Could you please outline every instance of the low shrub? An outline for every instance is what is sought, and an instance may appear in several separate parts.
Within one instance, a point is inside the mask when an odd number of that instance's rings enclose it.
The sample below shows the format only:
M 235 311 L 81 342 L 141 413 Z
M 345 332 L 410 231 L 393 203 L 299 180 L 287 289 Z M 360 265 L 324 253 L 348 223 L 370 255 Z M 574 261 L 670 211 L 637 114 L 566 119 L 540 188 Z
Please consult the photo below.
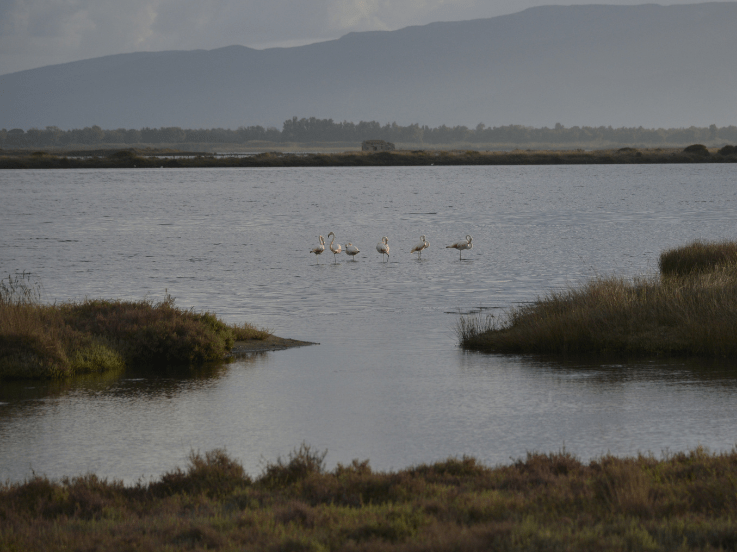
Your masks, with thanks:
M 278 457 L 276 462 L 267 464 L 263 474 L 259 480 L 260 483 L 268 487 L 277 487 L 291 485 L 297 482 L 305 479 L 312 474 L 323 474 L 325 466 L 324 460 L 328 451 L 320 452 L 316 451 L 309 445 L 303 443 L 299 448 L 289 453 L 288 457 L 285 459 Z
M 218 496 L 222 496 L 233 493 L 236 489 L 250 485 L 252 481 L 240 464 L 229 457 L 224 449 L 215 449 L 202 455 L 198 452 L 190 452 L 187 470 L 183 471 L 179 468 L 164 474 L 159 482 L 150 485 L 151 491 L 158 496 L 169 496 L 179 494 Z

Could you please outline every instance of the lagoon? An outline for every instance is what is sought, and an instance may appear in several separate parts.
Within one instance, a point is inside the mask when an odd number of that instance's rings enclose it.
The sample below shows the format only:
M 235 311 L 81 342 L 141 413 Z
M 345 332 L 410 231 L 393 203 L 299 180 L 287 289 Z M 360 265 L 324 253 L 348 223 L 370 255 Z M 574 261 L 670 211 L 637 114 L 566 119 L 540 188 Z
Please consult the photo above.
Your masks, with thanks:
M 737 370 L 734 362 L 676 360 L 568 359 L 478 354 L 459 350 L 453 330 L 458 314 L 479 311 L 500 315 L 506 307 L 600 274 L 634 275 L 656 271 L 659 251 L 697 239 L 737 239 L 737 166 L 724 165 L 322 168 L 318 169 L 193 169 L 1 171 L 0 181 L 0 272 L 27 271 L 43 284 L 46 301 L 100 297 L 134 299 L 175 295 L 178 305 L 213 311 L 229 322 L 249 321 L 272 328 L 276 334 L 321 344 L 243 358 L 226 365 L 151 377 L 133 371 L 122 376 L 87 377 L 63 382 L 3 382 L 0 386 L 0 479 L 21 480 L 34 472 L 56 477 L 90 472 L 131 482 L 184 464 L 188 451 L 224 447 L 252 473 L 304 441 L 327 452 L 327 465 L 368 458 L 375 469 L 389 469 L 466 454 L 492 465 L 523 457 L 527 451 L 551 452 L 564 448 L 582 458 L 682 450 L 704 445 L 715 451 L 730 450 L 737 441 Z M 310 255 L 308 251 L 330 232 L 362 249 L 354 263 L 347 255 Z M 475 247 L 462 256 L 444 246 L 471 233 Z M 420 260 L 408 252 L 422 233 L 431 244 Z M 389 236 L 390 262 L 384 264 L 374 247 L 383 235 Z

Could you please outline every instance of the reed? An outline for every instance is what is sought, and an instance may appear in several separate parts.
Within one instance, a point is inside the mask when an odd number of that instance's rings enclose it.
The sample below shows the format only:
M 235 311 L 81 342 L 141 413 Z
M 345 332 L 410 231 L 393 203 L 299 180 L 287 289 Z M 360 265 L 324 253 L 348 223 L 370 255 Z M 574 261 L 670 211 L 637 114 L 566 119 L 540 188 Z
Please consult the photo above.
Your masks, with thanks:
M 0 550 L 136 550 L 369 551 L 604 550 L 733 550 L 737 541 L 734 520 L 737 516 L 737 451 L 713 454 L 701 448 L 657 458 L 649 455 L 621 458 L 606 456 L 584 463 L 566 451 L 548 454 L 532 453 L 507 465 L 489 467 L 468 456 L 386 472 L 374 471 L 366 459 L 324 470 L 324 454 L 304 446 L 279 463 L 268 463 L 260 476 L 252 478 L 223 450 L 191 454 L 186 469 L 175 469 L 156 480 L 140 481 L 130 486 L 90 474 L 53 481 L 38 474 L 21 483 L 0 483 Z
M 501 318 L 490 318 L 483 322 L 461 317 L 457 330 L 461 347 L 503 353 L 608 353 L 630 355 L 663 355 L 737 358 L 737 264 L 732 260 L 737 244 L 728 242 L 709 244 L 695 242 L 684 247 L 664 252 L 661 258 L 662 275 L 629 279 L 617 277 L 597 277 L 574 288 L 549 292 L 530 304 L 511 309 Z
M 119 370 L 131 366 L 158 368 L 198 364 L 225 359 L 236 340 L 256 339 L 263 340 L 272 334 L 249 324 L 228 325 L 211 313 L 201 313 L 177 307 L 174 298 L 167 294 L 163 301 L 155 302 L 151 300 L 131 301 L 93 299 L 49 305 L 41 303 L 41 286 L 33 283 L 28 274 L 19 274 L 0 282 L 0 379 L 65 377 L 78 374 Z

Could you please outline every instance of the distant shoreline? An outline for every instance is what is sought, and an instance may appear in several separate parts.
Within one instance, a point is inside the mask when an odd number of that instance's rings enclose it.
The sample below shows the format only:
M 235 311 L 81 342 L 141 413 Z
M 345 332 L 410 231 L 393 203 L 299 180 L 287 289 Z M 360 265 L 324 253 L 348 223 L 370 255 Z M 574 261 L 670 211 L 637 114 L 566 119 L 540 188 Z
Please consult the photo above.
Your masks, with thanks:
M 401 150 L 380 152 L 304 153 L 267 152 L 248 155 L 220 155 L 209 153 L 146 149 L 102 150 L 55 153 L 0 150 L 0 169 L 43 169 L 168 168 L 213 168 L 318 167 L 407 166 L 513 165 L 574 165 L 597 164 L 662 164 L 685 163 L 737 163 L 737 147 L 709 148 L 695 145 L 684 148 L 623 148 L 586 151 L 582 150 L 524 150 L 502 151 L 450 150 Z

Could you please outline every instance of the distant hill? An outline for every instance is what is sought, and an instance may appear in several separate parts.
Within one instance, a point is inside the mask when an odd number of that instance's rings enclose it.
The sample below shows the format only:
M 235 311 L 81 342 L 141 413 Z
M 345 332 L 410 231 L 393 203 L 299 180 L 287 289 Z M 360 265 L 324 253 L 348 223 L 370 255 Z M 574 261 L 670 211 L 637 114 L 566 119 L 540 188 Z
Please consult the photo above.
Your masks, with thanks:
M 238 46 L 209 50 L 122 54 L 0 75 L 0 129 L 56 126 L 66 129 L 97 125 L 103 128 L 132 128 L 174 126 L 186 128 L 236 128 L 242 125 L 278 126 L 291 116 L 441 125 L 551 125 L 555 124 L 667 127 L 737 124 L 737 2 L 668 6 L 553 6 L 532 8 L 513 15 L 470 21 L 437 23 L 387 32 L 350 33 L 339 39 L 300 47 L 256 50 Z

